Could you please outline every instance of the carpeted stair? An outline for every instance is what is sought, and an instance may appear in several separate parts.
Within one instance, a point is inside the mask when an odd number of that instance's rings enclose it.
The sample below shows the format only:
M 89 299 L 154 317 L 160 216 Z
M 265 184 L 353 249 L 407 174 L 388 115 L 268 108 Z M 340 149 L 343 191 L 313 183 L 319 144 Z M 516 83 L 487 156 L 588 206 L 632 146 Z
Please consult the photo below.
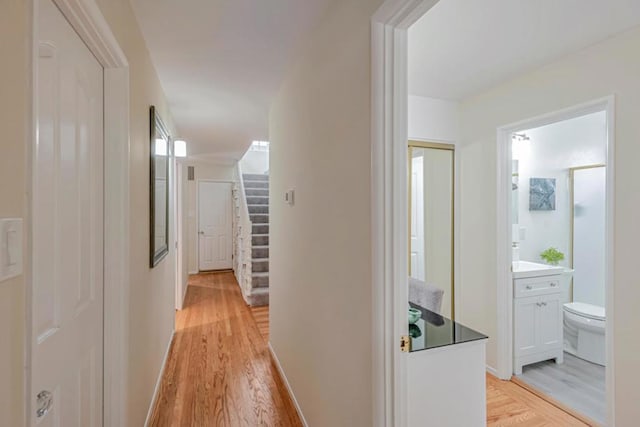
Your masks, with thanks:
M 246 198 L 250 219 L 252 223 L 252 278 L 251 293 L 249 299 L 250 306 L 256 306 L 267 305 L 269 302 L 269 249 L 269 176 L 256 174 L 243 174 L 243 178 Z

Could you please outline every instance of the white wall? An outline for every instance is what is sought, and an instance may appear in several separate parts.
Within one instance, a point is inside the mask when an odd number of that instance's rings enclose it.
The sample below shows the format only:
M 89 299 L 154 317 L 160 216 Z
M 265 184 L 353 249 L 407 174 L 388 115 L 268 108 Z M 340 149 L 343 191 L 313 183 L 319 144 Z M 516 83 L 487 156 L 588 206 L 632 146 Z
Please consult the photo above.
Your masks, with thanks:
M 228 182 L 236 182 L 238 178 L 235 165 L 212 164 L 203 162 L 185 160 L 182 163 L 186 172 L 189 166 L 194 166 L 194 181 L 186 181 L 186 206 L 184 210 L 186 214 L 186 237 L 187 247 L 186 254 L 187 266 L 189 274 L 194 274 L 199 271 L 198 264 L 198 251 L 197 192 L 197 186 L 198 180 L 210 180 Z
M 371 195 L 370 74 L 371 16 L 382 0 L 345 0 L 333 2 L 287 75 L 270 111 L 271 240 L 270 245 L 270 341 L 306 418 L 310 426 L 357 427 L 372 426 L 372 368 Z M 289 188 L 295 189 L 295 206 L 288 206 L 280 196 Z
M 458 102 L 410 95 L 408 102 L 408 133 L 409 139 L 425 140 L 435 142 L 446 142 L 453 143 L 457 141 L 459 136 L 459 106 Z
M 130 216 L 131 220 L 130 253 L 129 335 L 127 359 L 129 375 L 126 396 L 129 425 L 143 425 L 166 349 L 174 326 L 175 264 L 172 260 L 175 254 L 172 248 L 164 261 L 154 269 L 149 268 L 149 105 L 155 105 L 169 127 L 173 130 L 171 119 L 160 84 L 128 0 L 96 0 L 100 8 L 129 61 L 130 83 L 130 180 Z M 0 70 L 0 113 L 3 129 L 0 162 L 0 216 L 26 217 L 28 196 L 26 160 L 28 146 L 31 142 L 27 131 L 30 127 L 30 90 L 31 62 L 29 46 L 31 39 L 31 1 L 11 0 L 3 2 L 0 16 L 0 56 L 12 59 L 5 62 Z M 25 280 L 22 276 L 0 285 L 0 397 L 0 425 L 15 426 L 24 425 L 25 305 Z M 32 261 L 25 253 L 25 267 Z
M 635 268 L 640 229 L 636 214 L 640 209 L 640 182 L 636 160 L 640 157 L 640 54 L 640 29 L 634 29 L 496 87 L 461 103 L 461 173 L 462 189 L 461 250 L 463 291 L 461 299 L 463 322 L 486 333 L 491 337 L 487 350 L 487 363 L 496 367 L 496 219 L 497 158 L 496 129 L 502 126 L 610 95 L 616 94 L 615 136 L 616 140 L 615 258 L 614 312 L 606 315 L 615 322 L 615 410 L 617 426 L 634 425 L 640 417 L 640 390 L 637 386 L 640 376 L 637 367 L 637 355 L 640 351 L 640 341 L 637 336 L 637 327 L 640 323 L 640 313 L 637 309 L 640 293 Z
M 19 0 L 3 2 L 0 17 L 0 57 L 7 58 L 0 69 L 0 119 L 3 135 L 0 144 L 0 217 L 23 218 L 27 215 L 26 197 L 27 193 L 27 181 L 25 165 L 28 145 L 30 81 L 29 52 L 26 48 L 29 31 L 30 9 L 28 2 Z M 0 283 L 0 347 L 0 426 L 24 426 L 24 390 L 25 300 L 25 275 Z
M 247 174 L 266 174 L 269 170 L 269 151 L 253 151 L 249 150 L 244 155 L 240 162 L 242 173 Z
M 540 262 L 540 253 L 551 246 L 555 247 L 566 255 L 561 265 L 568 266 L 570 259 L 571 235 L 570 227 L 571 221 L 569 178 L 569 168 L 606 163 L 606 149 L 607 133 L 605 112 L 600 112 L 525 131 L 531 140 L 513 143 L 523 148 L 523 152 L 519 160 L 519 187 L 518 191 L 519 213 L 519 226 L 524 229 L 526 239 L 520 241 L 520 260 Z M 548 211 L 529 211 L 530 178 L 556 178 L 556 210 Z

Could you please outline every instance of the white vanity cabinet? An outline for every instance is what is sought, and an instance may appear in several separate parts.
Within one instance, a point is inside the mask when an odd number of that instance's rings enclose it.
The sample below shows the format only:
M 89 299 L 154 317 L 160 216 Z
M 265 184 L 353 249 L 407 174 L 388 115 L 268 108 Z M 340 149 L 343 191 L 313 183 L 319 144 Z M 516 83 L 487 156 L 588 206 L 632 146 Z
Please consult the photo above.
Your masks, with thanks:
M 556 363 L 563 363 L 563 321 L 561 279 L 560 275 L 514 279 L 514 373 L 519 376 L 522 372 L 522 366 L 529 364 L 551 359 L 555 359 Z

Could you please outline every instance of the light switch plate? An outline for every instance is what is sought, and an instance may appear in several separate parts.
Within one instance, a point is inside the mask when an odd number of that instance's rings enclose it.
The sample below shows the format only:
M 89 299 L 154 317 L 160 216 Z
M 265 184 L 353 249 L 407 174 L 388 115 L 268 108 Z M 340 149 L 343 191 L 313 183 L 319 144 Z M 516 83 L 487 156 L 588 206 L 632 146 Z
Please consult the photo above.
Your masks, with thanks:
M 0 219 L 0 282 L 4 281 L 22 274 L 23 268 L 23 219 L 9 218 Z
M 285 201 L 290 205 L 294 205 L 294 195 L 295 197 L 294 191 L 292 188 L 285 193 Z

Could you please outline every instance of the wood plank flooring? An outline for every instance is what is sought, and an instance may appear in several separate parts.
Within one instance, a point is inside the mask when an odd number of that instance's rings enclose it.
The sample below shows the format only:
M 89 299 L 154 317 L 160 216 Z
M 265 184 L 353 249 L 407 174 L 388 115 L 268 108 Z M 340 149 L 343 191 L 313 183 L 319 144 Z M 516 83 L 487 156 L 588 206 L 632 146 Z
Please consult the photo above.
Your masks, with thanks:
M 286 389 L 271 359 L 267 344 L 243 299 L 232 272 L 200 274 L 191 277 L 183 310 L 176 314 L 176 333 L 170 351 L 156 404 L 150 422 L 150 426 L 302 426 Z
M 558 364 L 552 361 L 545 361 L 523 367 L 523 374 L 517 379 L 535 388 L 549 397 L 599 423 L 604 424 L 606 418 L 605 367 L 583 360 L 565 352 L 564 357 L 564 363 Z
M 527 390 L 510 381 L 502 381 L 492 376 L 487 373 L 487 426 L 513 426 L 540 427 L 546 426 L 553 427 L 586 426 L 588 425 L 549 403 Z
M 256 322 L 258 328 L 261 334 L 268 343 L 269 337 L 269 306 L 261 306 L 259 307 L 251 307 L 251 311 Z
M 302 426 L 294 406 L 271 358 L 267 346 L 269 331 L 269 307 L 246 307 L 232 272 L 202 274 L 191 276 L 184 307 L 176 316 L 176 333 L 169 355 L 159 393 L 149 426 L 187 426 L 194 427 L 219 426 Z M 499 380 L 487 374 L 487 425 L 492 427 L 513 426 L 535 427 L 554 426 L 583 426 L 587 425 L 532 393 L 512 382 Z

